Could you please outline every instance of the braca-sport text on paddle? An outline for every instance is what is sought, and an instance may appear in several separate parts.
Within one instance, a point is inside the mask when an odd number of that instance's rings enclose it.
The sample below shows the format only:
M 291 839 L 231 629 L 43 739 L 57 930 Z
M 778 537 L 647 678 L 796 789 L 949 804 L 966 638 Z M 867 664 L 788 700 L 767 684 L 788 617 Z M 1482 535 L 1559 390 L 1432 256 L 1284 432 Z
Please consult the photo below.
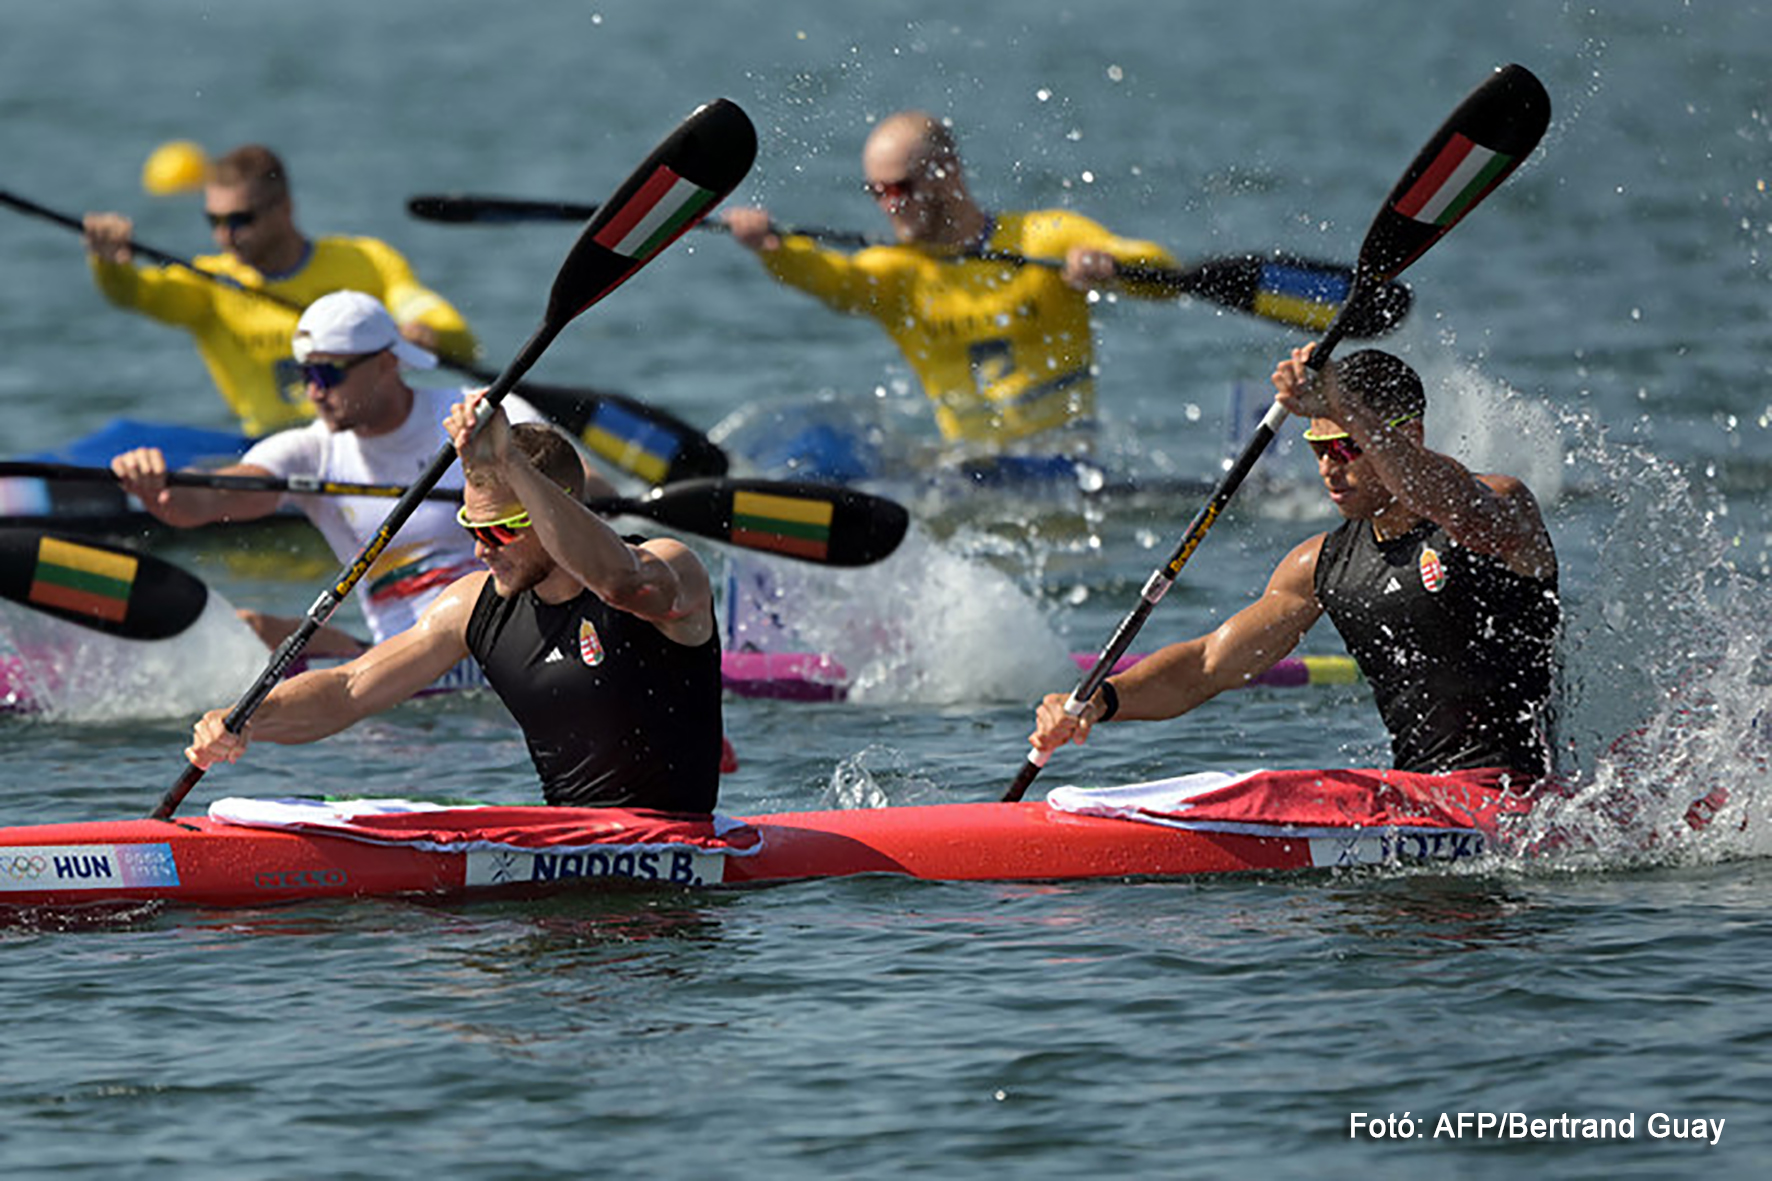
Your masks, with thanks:
M 554 279 L 540 326 L 484 394 L 482 414 L 490 414 L 571 321 L 608 296 L 710 211 L 744 178 L 754 160 L 757 144 L 754 126 L 738 105 L 722 98 L 697 109 L 648 156 L 585 226 Z M 453 446 L 446 443 L 397 503 L 369 542 L 320 595 L 294 633 L 278 648 L 256 682 L 226 716 L 225 727 L 238 734 L 316 631 L 325 624 L 456 458 Z M 152 816 L 167 820 L 204 772 L 191 764 L 164 795 Z

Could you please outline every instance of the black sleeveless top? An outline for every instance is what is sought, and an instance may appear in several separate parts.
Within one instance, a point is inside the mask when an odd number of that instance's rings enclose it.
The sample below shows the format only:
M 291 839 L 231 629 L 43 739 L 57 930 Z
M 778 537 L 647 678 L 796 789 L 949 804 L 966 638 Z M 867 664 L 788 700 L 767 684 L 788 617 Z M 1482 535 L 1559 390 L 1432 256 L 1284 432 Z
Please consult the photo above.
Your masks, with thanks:
M 1517 575 L 1497 559 L 1456 546 L 1441 527 L 1428 520 L 1398 538 L 1379 542 L 1369 521 L 1349 521 L 1325 538 L 1315 569 L 1315 593 L 1370 685 L 1390 736 L 1396 769 L 1433 773 L 1497 766 L 1539 778 L 1549 772 L 1549 751 L 1545 729 L 1560 608 L 1556 575 L 1540 581 Z
M 527 590 L 509 599 L 499 597 L 489 576 L 468 623 L 466 641 L 488 680 L 522 728 L 548 804 L 587 807 L 634 807 L 676 812 L 711 813 L 716 803 L 722 738 L 720 647 L 717 633 L 695 649 L 674 642 L 647 621 L 609 606 L 588 590 L 566 603 L 551 606 Z

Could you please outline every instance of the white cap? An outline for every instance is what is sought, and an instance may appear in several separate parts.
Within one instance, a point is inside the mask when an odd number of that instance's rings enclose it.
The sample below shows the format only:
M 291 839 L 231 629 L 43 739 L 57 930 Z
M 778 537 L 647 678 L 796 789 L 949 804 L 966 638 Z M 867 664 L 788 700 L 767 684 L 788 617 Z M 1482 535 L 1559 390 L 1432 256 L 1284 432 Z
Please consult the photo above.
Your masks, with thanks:
M 423 369 L 435 368 L 438 360 L 434 354 L 404 339 L 391 316 L 379 300 L 362 292 L 343 290 L 324 295 L 308 306 L 301 316 L 294 334 L 292 351 L 297 362 L 304 362 L 315 353 L 342 356 L 356 356 L 391 350 L 406 366 Z

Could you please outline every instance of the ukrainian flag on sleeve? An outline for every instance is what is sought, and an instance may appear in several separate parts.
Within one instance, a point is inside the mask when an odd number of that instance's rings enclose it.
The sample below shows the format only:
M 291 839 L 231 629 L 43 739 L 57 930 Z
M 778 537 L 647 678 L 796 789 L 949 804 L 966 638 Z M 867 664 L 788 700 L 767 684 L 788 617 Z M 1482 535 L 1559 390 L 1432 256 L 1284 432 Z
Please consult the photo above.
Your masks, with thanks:
M 136 558 L 50 537 L 42 537 L 28 600 L 41 605 L 119 623 L 126 618 L 130 596 L 139 565 Z
M 734 544 L 817 560 L 827 558 L 834 507 L 830 501 L 740 490 L 734 494 L 731 539 Z

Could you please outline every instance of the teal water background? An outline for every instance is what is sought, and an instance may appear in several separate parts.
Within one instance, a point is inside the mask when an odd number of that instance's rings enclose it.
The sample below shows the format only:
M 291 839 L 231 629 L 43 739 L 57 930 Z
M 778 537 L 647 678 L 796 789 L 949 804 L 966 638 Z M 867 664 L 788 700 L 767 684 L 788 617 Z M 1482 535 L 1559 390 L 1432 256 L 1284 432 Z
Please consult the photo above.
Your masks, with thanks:
M 1525 475 L 1547 506 L 1569 598 L 1563 755 L 1593 796 L 1632 800 L 1632 819 L 1576 817 L 1589 849 L 1547 864 L 1292 878 L 1051 886 L 835 881 L 736 894 L 588 896 L 533 906 L 360 905 L 149 914 L 101 928 L 0 928 L 10 1070 L 0 1086 L 0 1165 L 9 1176 L 165 1177 L 988 1176 L 1760 1176 L 1772 1149 L 1767 733 L 1772 404 L 1767 336 L 1772 13 L 1761 4 L 906 4 L 642 5 L 90 0 L 5 6 L 4 187 L 56 208 L 127 210 L 145 241 L 185 255 L 209 248 L 195 199 L 144 196 L 139 166 L 160 142 L 271 143 L 288 159 L 305 228 L 385 237 L 470 316 L 496 366 L 530 334 L 575 226 L 459 228 L 410 221 L 404 199 L 440 190 L 598 201 L 697 103 L 724 94 L 748 109 L 763 136 L 758 165 L 738 194 L 788 221 L 885 231 L 858 186 L 857 152 L 871 118 L 913 104 L 953 116 L 977 193 L 993 207 L 1069 206 L 1193 256 L 1276 248 L 1350 260 L 1383 194 L 1446 112 L 1495 65 L 1519 60 L 1547 83 L 1555 117 L 1539 155 L 1410 272 L 1417 309 L 1393 342 L 1430 381 L 1432 438 L 1478 467 Z M 743 765 L 723 788 L 729 812 L 995 798 L 1018 766 L 1034 697 L 1075 680 L 1063 652 L 1098 648 L 1198 506 L 1186 497 L 1140 497 L 1069 513 L 1038 505 L 937 506 L 893 562 L 847 575 L 783 569 L 810 636 L 846 651 L 865 681 L 848 704 L 732 701 L 727 723 Z M 710 429 L 778 404 L 833 403 L 926 435 L 921 405 L 884 336 L 775 286 L 729 241 L 697 234 L 568 329 L 535 375 L 628 391 Z M 89 285 L 73 234 L 12 213 L 0 219 L 0 410 L 6 454 L 57 446 L 116 414 L 220 426 L 228 420 L 179 334 L 110 309 Z M 1223 411 L 1235 386 L 1259 391 L 1291 334 L 1203 306 L 1114 302 L 1098 316 L 1107 453 L 1123 471 L 1203 478 L 1236 446 Z M 409 706 L 314 748 L 265 750 L 205 780 L 194 799 L 337 789 L 531 799 L 525 753 L 493 705 L 459 701 Z M 1382 763 L 1385 739 L 1362 689 L 1248 690 L 1170 725 L 1114 728 L 1055 759 L 1041 782 L 1114 783 L 1195 769 Z M 188 716 L 0 721 L 0 793 L 8 823 L 141 813 L 177 774 Z M 1199 633 L 1256 593 L 1281 553 L 1328 520 L 1302 456 L 1272 455 L 1161 606 L 1140 647 Z M 163 547 L 237 601 L 304 609 L 331 565 L 297 552 L 183 541 Z M 1432 1136 L 1442 1113 L 1635 1117 L 1635 1138 L 1595 1142 Z M 1727 1121 L 1717 1145 L 1650 1135 L 1654 1114 Z M 1721 820 L 1699 835 L 1677 822 L 1688 800 L 1721 783 L 1733 793 Z M 1348 1134 L 1351 1112 L 1424 1120 L 1412 1141 Z

